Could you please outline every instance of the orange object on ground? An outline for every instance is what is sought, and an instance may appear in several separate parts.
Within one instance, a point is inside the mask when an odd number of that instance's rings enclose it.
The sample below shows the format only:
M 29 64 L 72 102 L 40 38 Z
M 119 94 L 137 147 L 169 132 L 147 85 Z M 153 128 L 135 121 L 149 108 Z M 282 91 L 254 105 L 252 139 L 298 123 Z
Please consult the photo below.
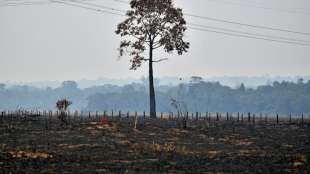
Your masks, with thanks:
M 108 118 L 105 116 L 101 118 L 100 123 L 103 125 L 107 125 L 108 123 Z

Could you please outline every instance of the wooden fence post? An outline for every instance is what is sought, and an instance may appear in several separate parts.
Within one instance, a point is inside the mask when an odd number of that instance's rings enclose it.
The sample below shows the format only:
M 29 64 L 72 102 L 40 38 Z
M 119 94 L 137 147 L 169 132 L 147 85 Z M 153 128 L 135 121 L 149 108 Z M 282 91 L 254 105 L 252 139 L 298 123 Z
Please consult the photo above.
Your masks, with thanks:
M 240 115 L 238 111 L 237 116 L 237 122 L 241 121 L 240 120 Z
M 289 117 L 289 122 L 290 124 L 292 120 L 292 116 L 290 112 Z
M 1 111 L 1 124 L 3 122 L 4 118 L 4 111 Z
M 199 115 L 197 111 L 196 113 L 196 120 L 200 119 L 199 118 Z
M 134 129 L 137 129 L 138 116 L 136 111 L 135 113 L 134 124 Z
M 304 114 L 302 112 L 302 119 L 301 122 L 303 128 L 304 125 Z
M 279 117 L 278 112 L 276 116 L 277 124 L 279 124 Z
M 251 122 L 251 113 L 249 111 L 248 116 L 248 122 Z
M 119 118 L 121 118 L 121 110 L 119 110 Z
M 129 110 L 127 113 L 127 118 L 129 118 Z
M 145 110 L 143 113 L 143 117 L 145 120 L 146 117 Z
M 211 122 L 211 115 L 212 117 L 211 113 L 207 113 L 207 117 L 210 124 Z
M 161 119 L 162 121 L 163 117 L 163 112 L 161 112 L 160 120 Z
M 255 121 L 256 117 L 254 113 L 253 115 L 253 123 L 255 126 Z

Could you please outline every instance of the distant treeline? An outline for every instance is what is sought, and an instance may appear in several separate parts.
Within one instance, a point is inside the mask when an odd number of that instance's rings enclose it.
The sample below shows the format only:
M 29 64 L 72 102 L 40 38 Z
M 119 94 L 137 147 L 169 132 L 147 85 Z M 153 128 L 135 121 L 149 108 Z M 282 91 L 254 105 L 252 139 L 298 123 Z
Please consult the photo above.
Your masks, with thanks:
M 255 89 L 247 88 L 242 84 L 237 88 L 233 88 L 224 86 L 217 82 L 206 82 L 199 78 L 194 78 L 191 82 L 182 84 L 175 86 L 156 86 L 156 100 L 158 112 L 176 112 L 176 110 L 194 112 L 242 112 L 273 113 L 286 114 L 291 113 L 295 114 L 306 113 L 310 113 L 310 81 L 304 82 L 301 78 L 297 83 L 282 81 L 284 82 L 274 82 L 270 85 L 259 86 Z M 71 109 L 75 109 L 91 111 L 115 110 L 130 111 L 148 111 L 148 87 L 146 83 L 134 83 L 123 86 L 110 85 L 96 86 L 89 88 L 79 89 L 77 83 L 73 81 L 66 81 L 58 88 L 53 89 L 51 88 L 41 89 L 28 86 L 15 86 L 7 88 L 4 84 L 0 84 L 0 110 L 25 109 L 55 109 L 55 104 L 58 99 L 66 98 L 73 102 Z

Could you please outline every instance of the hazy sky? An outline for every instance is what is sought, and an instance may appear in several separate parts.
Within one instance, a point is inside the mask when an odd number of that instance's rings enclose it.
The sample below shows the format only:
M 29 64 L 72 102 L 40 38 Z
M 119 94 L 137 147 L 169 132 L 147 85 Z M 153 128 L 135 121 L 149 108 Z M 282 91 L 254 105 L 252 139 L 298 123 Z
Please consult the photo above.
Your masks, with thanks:
M 123 17 L 78 8 L 55 3 L 42 5 L 8 6 L 0 6 L 0 81 L 70 80 L 75 80 L 84 78 L 93 79 L 100 77 L 122 78 L 129 77 L 140 77 L 147 74 L 147 65 L 136 71 L 129 71 L 128 58 L 117 59 L 120 38 L 114 32 L 118 23 L 122 21 Z M 270 75 L 310 75 L 310 46 L 305 46 L 265 41 L 192 30 L 188 29 L 185 40 L 190 41 L 191 45 L 189 52 L 182 56 L 168 55 L 159 50 L 154 54 L 158 58 L 170 57 L 168 61 L 155 65 L 155 76 L 189 76 L 193 75 L 208 76 L 220 76 L 224 75 L 235 76 L 243 75 L 252 76 L 269 74 Z M 310 0 L 176 0 L 176 6 L 183 8 L 185 12 L 205 16 L 251 24 L 304 32 L 310 32 Z M 283 32 L 249 28 L 242 26 L 186 17 L 188 22 L 248 32 L 306 40 L 310 41 L 310 36 L 305 35 L 291 34 Z M 109 0 L 89 0 L 89 2 L 126 10 L 128 5 Z M 0 0 L 0 4 L 4 4 L 9 0 Z M 28 0 L 19 0 L 23 2 Z

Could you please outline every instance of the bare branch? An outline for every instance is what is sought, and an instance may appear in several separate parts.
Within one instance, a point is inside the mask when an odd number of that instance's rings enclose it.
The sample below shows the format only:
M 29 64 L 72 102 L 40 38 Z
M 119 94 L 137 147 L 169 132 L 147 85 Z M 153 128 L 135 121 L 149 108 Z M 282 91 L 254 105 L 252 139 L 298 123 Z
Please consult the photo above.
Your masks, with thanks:
M 167 60 L 168 60 L 168 58 L 162 58 L 164 59 L 155 60 L 151 62 L 157 63 Z
M 157 49 L 163 46 L 163 44 L 155 43 L 157 44 L 154 44 L 153 50 Z

